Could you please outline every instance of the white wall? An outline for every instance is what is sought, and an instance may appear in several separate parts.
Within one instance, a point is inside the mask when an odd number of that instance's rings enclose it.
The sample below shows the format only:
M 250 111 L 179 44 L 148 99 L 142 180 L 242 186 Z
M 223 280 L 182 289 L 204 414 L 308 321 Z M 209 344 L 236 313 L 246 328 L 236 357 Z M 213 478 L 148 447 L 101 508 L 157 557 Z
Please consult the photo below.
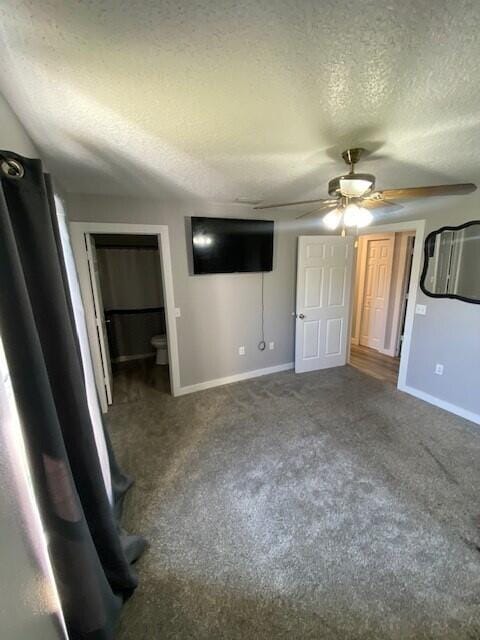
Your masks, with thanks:
M 177 318 L 181 387 L 248 371 L 293 362 L 293 344 L 296 237 L 293 231 L 275 215 L 263 217 L 276 220 L 274 255 L 274 271 L 265 275 L 265 340 L 275 342 L 275 350 L 258 351 L 257 345 L 261 338 L 261 274 L 222 274 L 195 276 L 190 275 L 187 248 L 189 241 L 186 225 L 190 216 L 197 215 L 252 217 L 251 207 L 233 205 L 181 204 L 121 197 L 68 195 L 68 213 L 70 220 L 82 221 L 168 224 L 171 247 L 175 300 L 176 306 L 181 308 L 181 318 Z M 246 346 L 246 356 L 238 356 L 239 345 Z
M 48 558 L 40 540 L 38 516 L 30 499 L 28 479 L 21 458 L 21 434 L 19 424 L 12 416 L 8 408 L 8 382 L 4 373 L 0 381 L 0 554 L 2 565 L 0 585 L 0 634 L 3 640 L 52 640 L 63 637 L 55 618 L 56 607 L 54 583 L 48 570 Z M 17 152 L 30 157 L 37 157 L 36 150 L 8 105 L 0 94 L 0 149 Z
M 22 125 L 17 118 L 0 92 L 0 149 L 13 151 L 29 157 L 38 157 L 38 154 L 33 144 Z

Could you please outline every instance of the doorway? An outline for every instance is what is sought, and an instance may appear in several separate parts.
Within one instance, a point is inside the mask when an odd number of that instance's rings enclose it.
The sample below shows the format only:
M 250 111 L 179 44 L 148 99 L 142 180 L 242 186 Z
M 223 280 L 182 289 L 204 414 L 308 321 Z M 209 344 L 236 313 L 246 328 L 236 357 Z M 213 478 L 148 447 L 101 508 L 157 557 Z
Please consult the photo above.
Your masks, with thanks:
M 71 222 L 70 232 L 85 312 L 85 316 L 98 394 L 103 412 L 107 411 L 115 393 L 115 375 L 127 371 L 148 361 L 153 364 L 158 353 L 158 345 L 161 340 L 151 341 L 155 337 L 166 336 L 166 363 L 163 367 L 165 382 L 173 395 L 177 395 L 180 389 L 175 305 L 168 228 L 164 225 L 144 225 L 112 223 Z M 145 252 L 138 262 L 150 264 L 150 269 L 158 271 L 153 275 L 133 277 L 133 254 L 128 258 L 119 256 L 119 249 L 132 253 L 133 248 L 149 253 L 149 258 Z M 122 280 L 142 280 L 135 291 L 134 283 L 126 287 Z M 110 266 L 106 266 L 105 251 L 115 255 Z M 149 300 L 145 298 L 145 288 L 149 289 Z M 161 367 L 155 367 L 155 377 L 159 372 Z M 154 293 L 156 287 L 158 298 Z
M 415 230 L 396 231 L 366 234 L 358 237 L 357 246 L 357 256 L 353 307 L 352 312 L 352 326 L 349 364 L 376 378 L 392 383 L 397 385 L 401 353 L 404 341 L 405 321 L 415 242 Z
M 157 236 L 133 234 L 90 234 L 90 250 L 95 273 L 91 270 L 91 278 L 96 278 L 96 282 L 92 283 L 99 307 L 96 311 L 101 320 L 103 350 L 107 368 L 107 396 L 109 404 L 114 400 L 118 403 L 128 400 L 135 393 L 136 381 L 140 378 L 155 384 L 156 388 L 164 389 L 169 386 L 168 358 L 161 267 Z
M 298 237 L 296 304 L 295 313 L 295 371 L 299 373 L 348 364 L 350 359 L 352 327 L 355 323 L 354 311 L 356 275 L 350 266 L 355 264 L 351 254 L 355 252 L 352 236 L 341 237 L 333 235 L 310 235 Z M 397 358 L 394 379 L 399 390 L 412 394 L 412 388 L 406 383 L 419 279 L 422 261 L 425 232 L 425 220 L 411 220 L 368 227 L 362 235 L 408 232 L 409 236 L 414 236 L 415 242 L 411 241 L 410 264 L 407 271 L 410 275 L 405 279 L 400 309 L 395 308 L 395 316 L 399 322 L 401 329 L 391 335 L 397 335 L 397 342 L 391 342 L 389 347 L 395 345 L 396 353 L 381 353 L 375 349 L 372 353 Z M 310 319 L 317 321 L 308 325 Z

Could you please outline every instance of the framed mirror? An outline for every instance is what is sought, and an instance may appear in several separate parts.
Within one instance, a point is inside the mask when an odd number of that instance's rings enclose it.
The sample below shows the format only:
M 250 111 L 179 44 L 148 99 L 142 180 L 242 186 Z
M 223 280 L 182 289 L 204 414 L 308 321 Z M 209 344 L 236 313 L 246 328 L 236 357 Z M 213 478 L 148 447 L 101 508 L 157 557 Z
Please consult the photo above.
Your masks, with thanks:
M 429 297 L 457 299 L 473 303 L 480 304 L 480 220 L 469 222 L 459 226 L 443 227 L 429 234 L 425 241 L 425 259 L 420 284 L 422 291 Z

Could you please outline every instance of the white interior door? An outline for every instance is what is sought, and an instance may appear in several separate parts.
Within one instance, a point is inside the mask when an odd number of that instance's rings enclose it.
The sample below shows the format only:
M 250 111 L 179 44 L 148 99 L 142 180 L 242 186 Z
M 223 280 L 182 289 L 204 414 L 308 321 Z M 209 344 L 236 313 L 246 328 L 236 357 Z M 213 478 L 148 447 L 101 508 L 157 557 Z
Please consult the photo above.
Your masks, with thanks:
M 380 238 L 367 238 L 365 270 L 364 291 L 361 312 L 361 318 L 359 344 L 376 349 L 383 349 L 384 345 L 389 302 L 389 297 L 392 269 L 395 238 L 395 233 L 390 233 Z
M 97 257 L 95 244 L 90 234 L 85 234 L 85 238 L 92 295 L 94 306 L 96 338 L 98 341 L 102 367 L 103 382 L 105 389 L 108 404 L 112 404 L 112 376 L 111 363 L 105 319 L 104 308 L 99 277 Z
M 300 236 L 298 243 L 295 361 L 295 369 L 297 373 L 338 366 L 346 364 L 352 281 L 353 249 L 354 237 L 324 236 Z

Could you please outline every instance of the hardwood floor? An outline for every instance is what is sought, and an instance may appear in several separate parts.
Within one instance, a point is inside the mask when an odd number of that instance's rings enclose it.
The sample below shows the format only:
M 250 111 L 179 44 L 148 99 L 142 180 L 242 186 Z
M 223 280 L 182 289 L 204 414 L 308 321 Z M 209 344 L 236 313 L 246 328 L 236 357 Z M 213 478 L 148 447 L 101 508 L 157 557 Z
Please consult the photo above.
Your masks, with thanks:
M 359 345 L 351 345 L 350 357 L 349 361 L 350 365 L 378 379 L 386 381 L 396 385 L 397 383 L 400 358 L 396 357 L 387 356 L 371 348 Z

